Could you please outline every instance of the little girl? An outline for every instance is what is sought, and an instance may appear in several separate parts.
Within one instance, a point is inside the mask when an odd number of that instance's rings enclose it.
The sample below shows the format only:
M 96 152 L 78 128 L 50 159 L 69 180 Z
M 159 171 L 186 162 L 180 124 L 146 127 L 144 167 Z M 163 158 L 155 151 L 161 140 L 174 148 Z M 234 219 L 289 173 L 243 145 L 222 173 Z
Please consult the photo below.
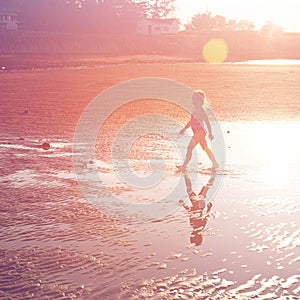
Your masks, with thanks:
M 211 127 L 206 113 L 203 107 L 204 101 L 206 96 L 204 92 L 200 90 L 196 90 L 192 95 L 192 102 L 194 106 L 194 109 L 191 115 L 191 119 L 179 133 L 184 135 L 185 130 L 190 127 L 194 134 L 188 146 L 186 156 L 183 165 L 179 168 L 184 172 L 191 158 L 194 147 L 199 143 L 208 156 L 212 163 L 212 168 L 215 169 L 219 167 L 212 152 L 208 147 L 205 137 L 207 132 L 204 123 L 205 123 L 209 134 L 208 136 L 211 140 L 214 138 L 211 131 Z

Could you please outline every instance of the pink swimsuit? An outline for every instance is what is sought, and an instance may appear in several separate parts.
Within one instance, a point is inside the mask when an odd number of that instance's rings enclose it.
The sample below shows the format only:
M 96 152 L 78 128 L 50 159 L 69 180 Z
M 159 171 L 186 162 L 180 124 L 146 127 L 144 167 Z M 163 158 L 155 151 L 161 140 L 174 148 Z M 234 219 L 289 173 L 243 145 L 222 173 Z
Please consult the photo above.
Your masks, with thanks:
M 193 132 L 195 133 L 200 131 L 204 131 L 206 135 L 206 130 L 200 123 L 194 114 L 195 113 L 191 114 L 191 127 Z

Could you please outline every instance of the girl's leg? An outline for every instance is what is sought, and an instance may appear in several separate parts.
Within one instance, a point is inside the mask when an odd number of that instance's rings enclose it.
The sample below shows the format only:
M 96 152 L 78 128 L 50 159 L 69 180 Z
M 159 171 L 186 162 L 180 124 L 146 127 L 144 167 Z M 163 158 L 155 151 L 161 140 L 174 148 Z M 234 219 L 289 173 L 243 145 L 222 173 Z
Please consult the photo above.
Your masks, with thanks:
M 184 177 L 186 186 L 187 193 L 190 197 L 193 193 L 194 196 L 195 194 L 192 189 L 192 184 L 190 179 L 185 173 Z
M 194 135 L 189 144 L 187 150 L 186 156 L 184 162 L 182 166 L 182 171 L 185 171 L 188 163 L 189 163 L 190 160 L 192 155 L 192 152 L 194 148 L 197 144 L 197 140 L 195 139 L 195 135 Z
M 199 139 L 199 142 L 203 150 L 205 151 L 212 163 L 212 168 L 217 168 L 219 166 L 215 159 L 215 158 L 211 150 L 208 148 L 207 143 L 205 137 L 205 135 L 201 135 Z

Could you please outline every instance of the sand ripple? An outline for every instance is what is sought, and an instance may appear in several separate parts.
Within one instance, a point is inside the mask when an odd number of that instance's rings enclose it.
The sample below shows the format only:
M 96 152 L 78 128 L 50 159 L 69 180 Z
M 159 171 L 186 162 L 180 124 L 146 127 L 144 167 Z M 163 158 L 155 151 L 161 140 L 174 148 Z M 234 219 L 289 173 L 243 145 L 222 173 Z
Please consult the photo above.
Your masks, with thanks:
M 215 275 L 196 275 L 195 272 L 187 273 L 157 280 L 155 279 L 142 281 L 139 285 L 129 283 L 123 286 L 122 290 L 115 299 L 204 299 L 275 299 L 299 299 L 298 295 L 299 287 L 299 280 L 300 276 L 297 275 L 286 278 L 275 276 L 267 278 L 263 278 L 260 274 L 254 275 L 251 279 L 244 283 L 240 284 Z M 290 298 L 286 295 L 290 295 Z

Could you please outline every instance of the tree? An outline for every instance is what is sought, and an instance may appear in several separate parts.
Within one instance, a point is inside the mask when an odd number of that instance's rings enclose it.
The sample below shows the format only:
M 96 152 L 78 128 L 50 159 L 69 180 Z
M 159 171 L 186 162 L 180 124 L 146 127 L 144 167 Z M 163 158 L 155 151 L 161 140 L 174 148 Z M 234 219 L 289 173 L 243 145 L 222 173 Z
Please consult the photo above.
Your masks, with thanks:
M 136 30 L 136 25 L 138 21 L 141 17 L 146 16 L 145 11 L 144 4 L 142 3 L 136 3 L 129 1 L 124 1 L 123 5 L 119 8 L 117 13 L 119 18 L 120 30 L 118 31 L 135 32 Z
M 268 21 L 262 26 L 261 30 L 261 34 L 265 36 L 272 37 L 278 37 L 282 35 L 284 31 L 283 31 L 282 27 L 281 27 L 274 23 L 270 21 Z
M 212 17 L 210 13 L 207 13 L 203 14 L 196 14 L 192 19 L 191 23 L 186 26 L 187 29 L 192 30 L 198 31 L 207 30 L 216 30 L 220 31 L 225 30 L 232 30 L 230 31 L 239 30 L 253 30 L 254 26 L 252 22 L 246 20 L 242 20 L 238 23 L 234 20 L 228 20 L 223 16 L 219 15 L 213 16 Z
M 246 30 L 253 31 L 255 26 L 254 25 L 252 22 L 246 20 L 243 20 L 239 21 L 236 27 L 236 30 Z
M 217 15 L 212 18 L 212 29 L 219 30 L 225 30 L 226 28 L 226 21 L 225 17 L 224 17 L 220 15 Z
M 76 24 L 77 8 L 75 7 L 71 7 L 66 1 L 58 0 L 25 0 L 21 1 L 20 0 L 19 18 L 22 28 L 27 30 L 48 31 L 71 31 Z
M 226 30 L 233 31 L 237 29 L 237 22 L 235 20 L 231 19 L 228 21 L 227 20 L 226 29 Z
M 175 0 L 150 0 L 141 2 L 144 4 L 145 12 L 146 17 L 151 18 L 163 18 L 174 17 L 173 13 L 175 12 Z
M 135 31 L 137 22 L 140 17 L 162 18 L 171 16 L 174 11 L 174 0 L 0 0 L 0 5 L 12 5 L 12 2 L 19 6 L 20 10 L 19 18 L 23 29 L 29 30 L 46 31 L 73 32 L 95 32 L 99 33 L 126 32 Z
M 190 24 L 189 23 L 189 28 L 196 31 L 211 30 L 213 27 L 213 21 L 209 13 L 205 14 L 199 14 L 199 13 L 194 16 L 193 17 Z
M 20 5 L 20 0 L 0 0 L 0 8 L 13 9 L 18 9 Z

